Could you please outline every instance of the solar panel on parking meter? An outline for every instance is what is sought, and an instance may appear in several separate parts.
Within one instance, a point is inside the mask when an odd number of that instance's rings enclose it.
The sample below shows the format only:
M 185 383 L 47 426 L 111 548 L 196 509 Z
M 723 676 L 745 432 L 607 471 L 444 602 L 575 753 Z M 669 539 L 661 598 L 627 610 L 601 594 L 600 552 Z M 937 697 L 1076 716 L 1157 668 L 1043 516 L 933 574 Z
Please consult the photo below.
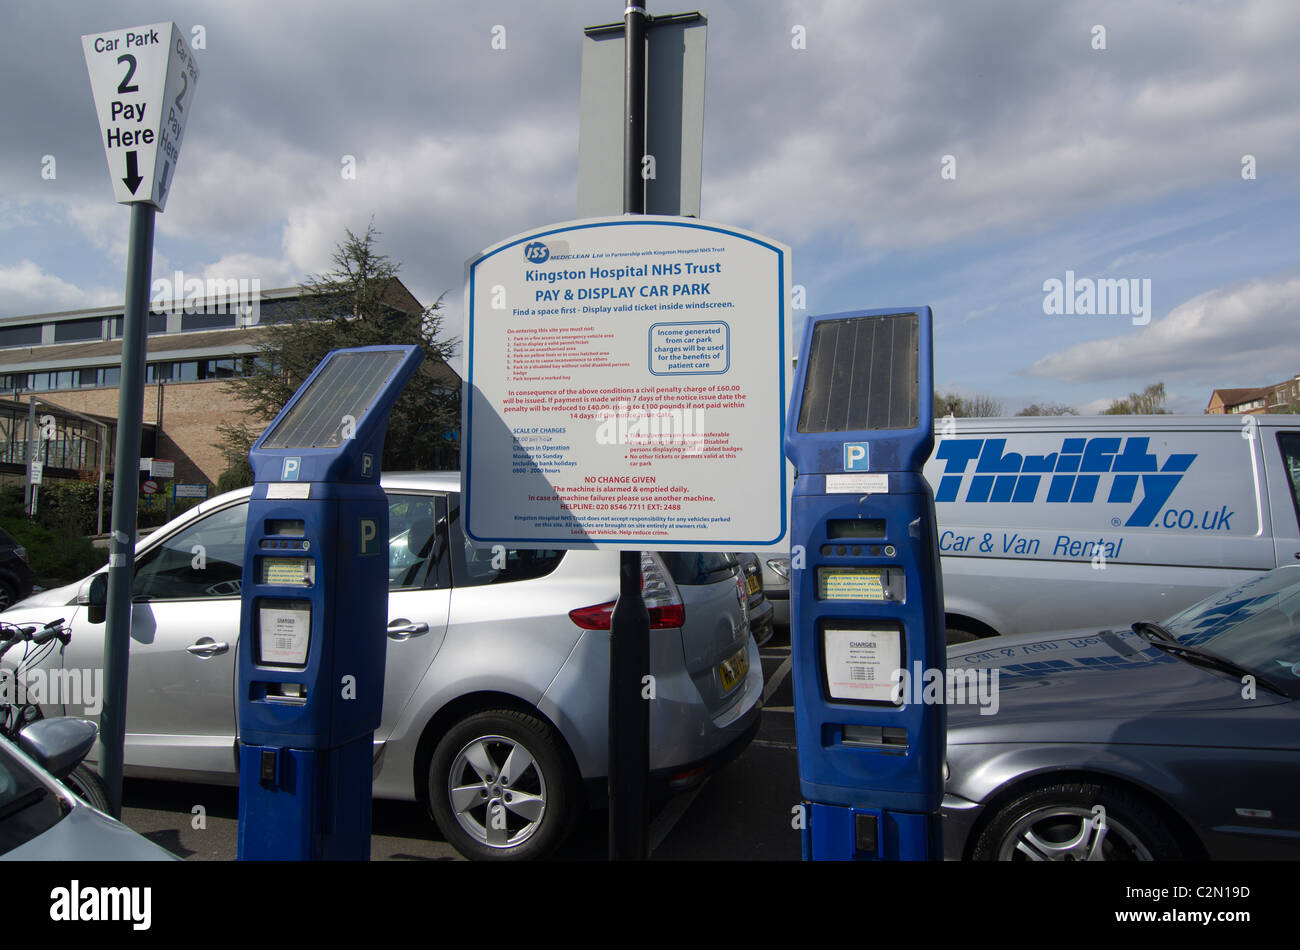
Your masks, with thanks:
M 238 682 L 240 757 L 240 859 L 369 859 L 373 733 L 382 712 L 388 589 L 388 506 L 380 481 L 380 460 L 390 409 L 423 357 L 416 346 L 381 346 L 332 351 L 321 362 L 249 451 L 256 480 L 249 506 L 244 552 Z
M 791 637 L 800 784 L 805 800 L 804 857 L 815 860 L 930 859 L 942 854 L 938 811 L 943 791 L 944 695 L 929 703 L 917 679 L 943 682 L 945 670 L 943 603 L 933 497 L 921 470 L 933 445 L 931 311 L 924 307 L 909 311 L 857 311 L 809 318 L 801 351 L 784 446 L 798 473 L 792 503 Z

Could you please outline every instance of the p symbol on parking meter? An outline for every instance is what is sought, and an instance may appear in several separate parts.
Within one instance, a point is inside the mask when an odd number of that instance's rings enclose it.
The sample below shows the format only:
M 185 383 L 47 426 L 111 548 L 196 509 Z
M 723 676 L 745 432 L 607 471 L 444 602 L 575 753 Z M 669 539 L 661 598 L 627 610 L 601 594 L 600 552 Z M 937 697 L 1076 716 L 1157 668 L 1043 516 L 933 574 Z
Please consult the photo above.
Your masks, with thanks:
M 846 442 L 843 447 L 844 455 L 844 471 L 865 471 L 870 469 L 869 456 L 869 444 L 864 442 Z
M 297 480 L 298 478 L 301 466 L 301 459 L 296 457 L 284 458 L 281 480 L 286 481 Z
M 360 554 L 364 556 L 375 553 L 373 549 L 377 532 L 376 524 L 373 520 L 367 519 L 362 519 L 360 523 Z

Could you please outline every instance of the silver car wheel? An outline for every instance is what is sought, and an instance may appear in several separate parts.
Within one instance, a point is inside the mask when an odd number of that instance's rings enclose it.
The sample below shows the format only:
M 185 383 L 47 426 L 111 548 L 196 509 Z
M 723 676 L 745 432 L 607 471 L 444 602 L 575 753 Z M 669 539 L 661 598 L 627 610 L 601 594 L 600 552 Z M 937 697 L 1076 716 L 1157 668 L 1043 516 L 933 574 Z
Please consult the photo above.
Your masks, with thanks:
M 513 848 L 528 840 L 540 827 L 546 813 L 547 793 L 545 777 L 529 750 L 516 740 L 499 735 L 488 735 L 469 741 L 455 756 L 448 774 L 447 792 L 454 816 L 462 829 L 479 842 L 493 848 Z
M 1097 814 L 1094 810 L 1071 805 L 1058 804 L 1036 808 L 1014 823 L 999 845 L 998 860 L 1068 861 L 1153 860 L 1150 851 L 1133 831 L 1110 815 Z

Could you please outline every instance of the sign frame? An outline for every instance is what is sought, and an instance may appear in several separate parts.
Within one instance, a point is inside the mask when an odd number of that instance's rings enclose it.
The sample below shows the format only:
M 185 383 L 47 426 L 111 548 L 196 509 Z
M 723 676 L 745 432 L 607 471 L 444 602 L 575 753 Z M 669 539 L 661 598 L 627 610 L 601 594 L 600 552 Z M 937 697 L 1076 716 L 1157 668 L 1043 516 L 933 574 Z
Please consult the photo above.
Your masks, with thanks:
M 100 133 L 116 201 L 121 204 L 147 203 L 162 213 L 170 193 L 199 74 L 193 50 L 173 20 L 82 36 L 83 52 L 92 87 Z
M 462 465 L 462 486 L 465 533 L 473 544 L 507 543 L 519 548 L 580 549 L 625 549 L 645 546 L 657 550 L 768 550 L 784 541 L 789 531 L 788 483 L 790 474 L 782 451 L 789 395 L 786 374 L 790 314 L 791 248 L 764 235 L 718 223 L 678 216 L 640 215 L 632 216 L 585 218 L 543 226 L 506 238 L 467 260 L 465 270 L 465 396 L 462 410 L 464 441 Z M 480 297 L 487 291 L 505 292 L 501 285 L 491 283 L 503 253 L 516 249 L 525 263 L 510 265 L 523 268 L 540 265 L 550 259 L 549 244 L 565 245 L 564 235 L 614 228 L 613 234 L 626 241 L 635 228 L 674 228 L 698 242 L 713 238 L 719 254 L 734 252 L 739 266 L 742 254 L 758 254 L 764 265 L 756 285 L 771 280 L 770 290 L 749 291 L 762 299 L 761 308 L 752 303 L 730 310 L 701 311 L 702 325 L 728 323 L 725 363 L 702 372 L 684 372 L 676 376 L 655 373 L 652 353 L 627 362 L 622 374 L 650 389 L 694 376 L 717 383 L 720 374 L 731 373 L 751 391 L 760 394 L 752 407 L 731 410 L 756 429 L 770 425 L 772 438 L 760 437 L 748 460 L 751 466 L 771 464 L 763 476 L 771 480 L 771 496 L 749 506 L 754 512 L 773 511 L 771 524 L 753 532 L 734 512 L 727 531 L 689 536 L 673 533 L 601 533 L 580 520 L 552 530 L 507 532 L 482 527 L 476 518 L 476 498 L 482 490 L 494 511 L 517 510 L 514 497 L 503 497 L 501 483 L 489 488 L 481 473 L 483 453 L 475 450 L 475 426 L 504 425 L 501 405 L 482 389 L 488 364 L 494 373 L 502 373 L 504 365 L 499 351 L 483 359 L 477 348 L 483 345 L 485 334 L 478 324 L 492 313 L 520 314 L 518 307 L 485 305 L 479 313 Z M 676 312 L 645 304 L 632 319 L 638 331 L 657 326 L 669 326 L 694 314 L 678 303 Z M 746 319 L 764 342 L 747 350 L 747 365 L 738 365 L 730 348 L 738 319 Z M 724 466 L 735 484 L 727 486 L 727 496 L 744 494 L 743 487 L 755 484 L 752 471 L 742 478 L 734 455 L 731 460 L 701 459 L 701 465 Z M 700 250 L 684 242 L 680 251 L 661 242 L 648 241 L 640 253 L 646 261 L 659 254 L 664 262 L 676 260 L 671 254 L 689 255 Z M 630 251 L 611 251 L 610 267 L 638 266 Z M 580 463 L 566 462 L 574 467 L 566 471 L 564 478 L 581 480 L 593 471 Z M 571 386 L 581 388 L 584 369 L 570 369 Z M 771 421 L 759 421 L 764 399 L 771 403 Z M 613 313 L 608 326 L 617 331 L 622 316 Z M 514 432 L 507 427 L 504 433 L 493 432 L 492 438 L 510 439 Z M 548 248 L 528 257 L 530 243 Z M 577 280 L 585 279 L 585 265 L 574 264 L 580 271 Z M 508 332 L 495 327 L 490 331 L 498 336 Z M 753 316 L 754 310 L 764 308 L 768 312 Z M 560 507 L 574 518 L 566 503 Z M 559 288 L 559 282 L 539 286 Z M 487 385 L 496 385 L 499 381 L 492 377 Z M 720 306 L 735 307 L 734 301 Z

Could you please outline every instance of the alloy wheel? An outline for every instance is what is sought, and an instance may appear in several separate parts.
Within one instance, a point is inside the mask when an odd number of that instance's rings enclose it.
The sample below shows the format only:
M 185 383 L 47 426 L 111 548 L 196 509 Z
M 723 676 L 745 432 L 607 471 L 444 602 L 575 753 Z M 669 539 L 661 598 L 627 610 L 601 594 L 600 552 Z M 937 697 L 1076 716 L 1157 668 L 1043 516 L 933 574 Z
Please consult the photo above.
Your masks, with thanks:
M 490 735 L 474 739 L 464 745 L 453 760 L 448 775 L 447 792 L 454 816 L 462 829 L 480 843 L 495 848 L 513 848 L 528 840 L 539 828 L 545 816 L 547 805 L 546 779 L 530 751 L 518 741 L 501 735 Z
M 1153 861 L 1151 851 L 1132 830 L 1107 812 L 1070 805 L 1056 804 L 1036 808 L 1015 822 L 1003 837 L 999 847 L 998 860 L 1067 861 Z

